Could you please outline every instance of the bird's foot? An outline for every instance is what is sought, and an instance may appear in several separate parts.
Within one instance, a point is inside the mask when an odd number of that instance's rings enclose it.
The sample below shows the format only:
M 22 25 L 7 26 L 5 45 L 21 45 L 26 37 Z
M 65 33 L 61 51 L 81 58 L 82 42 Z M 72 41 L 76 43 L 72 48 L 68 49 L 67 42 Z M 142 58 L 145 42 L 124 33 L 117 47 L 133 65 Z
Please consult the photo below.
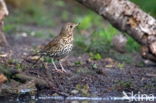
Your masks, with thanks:
M 67 73 L 67 72 L 64 68 L 60 61 L 59 62 L 59 63 L 61 67 L 61 71 L 65 73 Z
M 66 73 L 68 72 L 64 69 L 61 69 L 62 72 Z
M 62 73 L 66 73 L 68 72 L 64 69 L 54 69 L 55 72 Z
M 54 69 L 54 71 L 60 73 L 64 73 L 62 70 L 58 69 Z

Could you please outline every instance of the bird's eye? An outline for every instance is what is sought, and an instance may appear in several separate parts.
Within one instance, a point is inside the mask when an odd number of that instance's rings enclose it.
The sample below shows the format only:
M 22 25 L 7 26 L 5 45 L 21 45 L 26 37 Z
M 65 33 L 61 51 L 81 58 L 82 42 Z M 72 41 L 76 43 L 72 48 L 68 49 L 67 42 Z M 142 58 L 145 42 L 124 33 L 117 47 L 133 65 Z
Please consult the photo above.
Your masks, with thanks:
M 74 26 L 70 25 L 70 29 L 71 28 Z

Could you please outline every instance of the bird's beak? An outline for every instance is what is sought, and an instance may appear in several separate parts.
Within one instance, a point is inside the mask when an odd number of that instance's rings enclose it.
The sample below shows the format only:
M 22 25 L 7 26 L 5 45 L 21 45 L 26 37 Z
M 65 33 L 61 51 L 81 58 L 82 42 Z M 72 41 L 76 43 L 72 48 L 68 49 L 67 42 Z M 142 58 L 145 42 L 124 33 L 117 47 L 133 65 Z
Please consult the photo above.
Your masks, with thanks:
M 80 25 L 80 23 L 78 23 L 74 25 L 76 27 Z

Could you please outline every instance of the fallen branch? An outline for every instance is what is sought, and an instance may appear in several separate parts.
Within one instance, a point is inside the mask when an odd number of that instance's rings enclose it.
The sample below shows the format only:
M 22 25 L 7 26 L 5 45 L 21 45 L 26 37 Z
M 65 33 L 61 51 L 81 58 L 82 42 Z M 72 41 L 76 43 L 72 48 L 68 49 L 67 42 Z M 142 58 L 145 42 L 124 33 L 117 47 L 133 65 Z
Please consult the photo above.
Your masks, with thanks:
M 75 0 L 77 1 L 83 5 L 91 9 L 100 15 L 104 18 L 108 20 L 112 25 L 121 31 L 127 33 L 132 37 L 140 44 L 146 49 L 143 49 L 142 53 L 141 53 L 144 58 L 149 59 L 156 62 L 156 20 L 152 17 L 143 11 L 136 5 L 128 0 Z

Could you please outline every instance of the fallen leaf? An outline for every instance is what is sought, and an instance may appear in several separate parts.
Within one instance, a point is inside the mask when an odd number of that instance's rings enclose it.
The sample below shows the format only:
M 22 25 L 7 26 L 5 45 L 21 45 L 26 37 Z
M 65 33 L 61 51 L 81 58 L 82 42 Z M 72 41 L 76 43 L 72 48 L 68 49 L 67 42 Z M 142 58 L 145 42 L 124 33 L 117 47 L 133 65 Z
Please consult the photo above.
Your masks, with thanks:
M 2 74 L 0 74 L 0 84 L 5 82 L 6 80 L 7 82 L 7 77 Z

